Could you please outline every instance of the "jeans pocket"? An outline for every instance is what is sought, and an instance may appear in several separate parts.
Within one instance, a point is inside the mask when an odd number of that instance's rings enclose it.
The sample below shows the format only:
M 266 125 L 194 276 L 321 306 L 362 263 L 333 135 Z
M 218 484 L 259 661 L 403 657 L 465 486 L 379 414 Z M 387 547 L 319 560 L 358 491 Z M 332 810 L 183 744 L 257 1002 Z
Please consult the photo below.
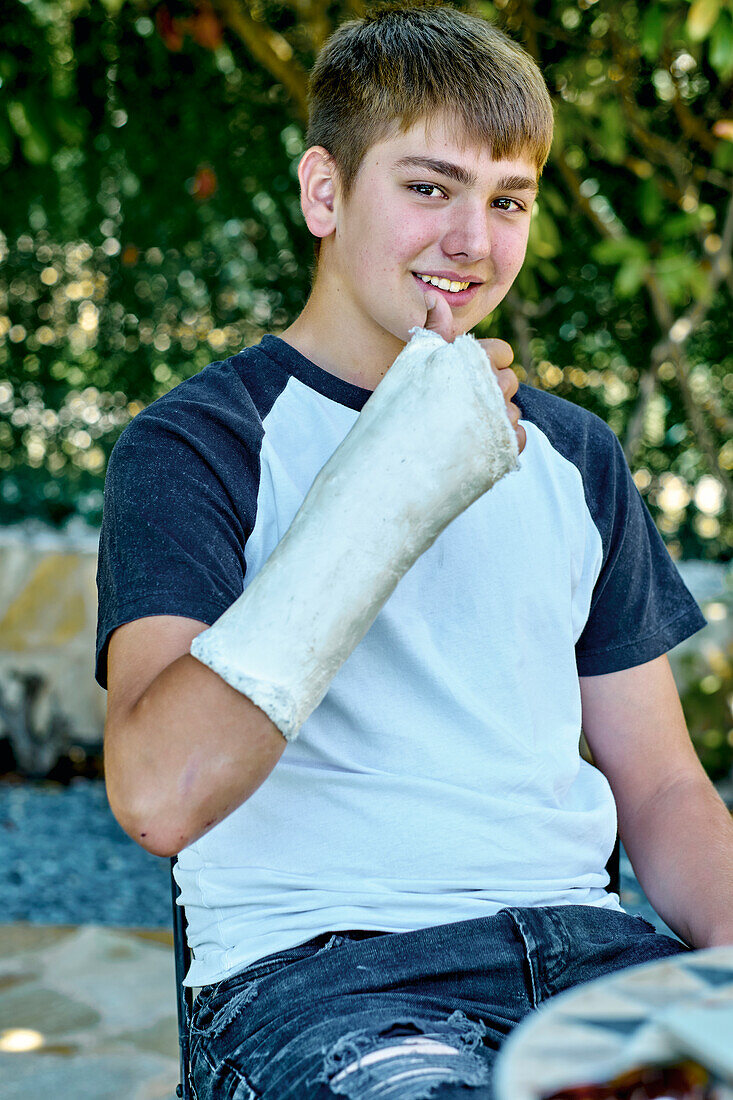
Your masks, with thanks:
M 224 1031 L 256 995 L 259 982 L 276 974 L 288 966 L 311 957 L 336 945 L 339 938 L 338 933 L 319 934 L 306 942 L 256 961 L 230 977 L 202 989 L 195 1001 L 190 1027 L 191 1042 L 196 1037 L 214 1039 Z
M 256 994 L 256 983 L 253 981 L 231 988 L 229 982 L 223 982 L 217 987 L 212 987 L 213 993 L 198 1005 L 198 1000 L 193 1012 L 189 1031 L 192 1050 L 198 1039 L 211 1040 L 216 1039 L 232 1022 L 253 998 Z

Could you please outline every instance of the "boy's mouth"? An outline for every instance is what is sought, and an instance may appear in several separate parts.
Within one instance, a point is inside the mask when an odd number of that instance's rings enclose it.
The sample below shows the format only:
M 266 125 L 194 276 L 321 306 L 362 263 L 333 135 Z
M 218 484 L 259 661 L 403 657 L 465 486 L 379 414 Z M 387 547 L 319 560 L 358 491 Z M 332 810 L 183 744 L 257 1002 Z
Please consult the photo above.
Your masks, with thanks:
M 470 301 L 475 295 L 479 288 L 483 284 L 471 282 L 466 289 L 454 291 L 445 288 L 445 283 L 449 280 L 440 280 L 444 283 L 443 287 L 437 286 L 433 283 L 424 281 L 418 273 L 412 272 L 413 278 L 417 284 L 421 287 L 424 292 L 431 291 L 441 295 L 454 307 L 462 306 Z M 453 283 L 454 286 L 458 284 Z

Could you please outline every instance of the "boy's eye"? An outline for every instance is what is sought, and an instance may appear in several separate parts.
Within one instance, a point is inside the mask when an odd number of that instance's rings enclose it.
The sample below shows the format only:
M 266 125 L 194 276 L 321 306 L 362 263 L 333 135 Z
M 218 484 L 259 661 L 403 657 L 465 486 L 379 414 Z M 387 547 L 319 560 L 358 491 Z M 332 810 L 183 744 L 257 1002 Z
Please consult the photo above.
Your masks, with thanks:
M 438 191 L 442 194 L 446 194 L 443 190 L 436 185 L 428 184 L 416 184 L 414 185 L 410 185 L 408 189 L 415 191 L 421 194 L 423 193 L 418 189 L 425 189 L 429 191 Z M 427 197 L 432 197 L 428 195 Z
M 512 208 L 510 204 L 514 204 L 514 208 L 520 211 L 524 211 L 525 207 L 517 200 L 505 196 L 496 199 L 492 205 L 497 205 L 500 210 L 511 210 Z
M 504 211 L 510 211 L 515 210 L 521 212 L 525 211 L 525 206 L 517 200 L 506 196 L 502 196 L 492 201 L 492 206 Z M 442 195 L 447 197 L 446 192 L 437 185 L 420 183 L 407 186 L 409 189 L 425 197 L 431 198 L 432 196 L 425 192 L 436 191 Z

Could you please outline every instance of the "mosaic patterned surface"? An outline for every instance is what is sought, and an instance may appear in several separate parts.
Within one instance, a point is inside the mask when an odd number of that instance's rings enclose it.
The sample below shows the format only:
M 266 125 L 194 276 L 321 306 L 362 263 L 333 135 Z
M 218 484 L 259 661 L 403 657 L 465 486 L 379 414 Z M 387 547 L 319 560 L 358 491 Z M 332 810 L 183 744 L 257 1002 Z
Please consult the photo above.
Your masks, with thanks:
M 111 929 L 98 926 L 70 927 L 15 924 L 3 926 L 0 941 L 0 1097 L 9 1100 L 174 1100 L 178 1073 L 178 1044 L 171 934 L 152 930 Z

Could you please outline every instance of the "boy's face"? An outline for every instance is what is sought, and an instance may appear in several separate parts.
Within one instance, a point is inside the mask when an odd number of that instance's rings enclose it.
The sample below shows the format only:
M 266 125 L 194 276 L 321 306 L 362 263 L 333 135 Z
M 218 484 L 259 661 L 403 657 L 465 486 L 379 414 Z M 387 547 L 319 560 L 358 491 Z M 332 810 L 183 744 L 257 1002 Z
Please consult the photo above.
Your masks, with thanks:
M 407 132 L 377 144 L 367 152 L 348 203 L 343 204 L 337 191 L 333 214 L 335 230 L 322 241 L 319 276 L 324 275 L 320 294 L 348 325 L 352 338 L 359 338 L 364 349 L 386 348 L 391 338 L 406 343 L 411 326 L 426 324 L 426 294 L 440 294 L 450 306 L 455 336 L 468 332 L 503 300 L 520 269 L 525 255 L 533 202 L 537 191 L 536 170 L 528 155 L 495 161 L 486 149 L 461 149 L 453 139 L 446 121 L 434 120 L 429 140 L 423 121 Z M 416 276 L 445 274 L 458 281 L 479 282 L 460 295 L 428 285 Z M 437 166 L 404 163 L 406 158 L 423 158 L 442 163 L 443 171 Z

